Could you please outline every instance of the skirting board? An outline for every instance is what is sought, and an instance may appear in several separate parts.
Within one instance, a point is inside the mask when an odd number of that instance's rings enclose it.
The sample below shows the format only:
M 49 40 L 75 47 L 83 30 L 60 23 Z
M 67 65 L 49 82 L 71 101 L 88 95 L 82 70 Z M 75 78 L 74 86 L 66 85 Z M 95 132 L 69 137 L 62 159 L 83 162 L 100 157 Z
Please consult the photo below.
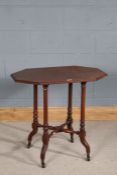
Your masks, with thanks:
M 32 110 L 34 109 L 30 108 L 0 108 L 0 121 L 28 121 L 32 120 L 32 114 L 33 116 Z M 87 107 L 86 110 L 86 120 L 117 120 L 117 108 L 116 106 L 114 107 Z M 67 113 L 67 108 L 63 107 L 50 107 L 49 110 L 49 119 L 52 121 L 62 121 L 66 119 Z M 80 118 L 80 109 L 76 107 L 73 107 L 73 119 L 76 120 Z M 39 108 L 39 117 L 41 121 L 43 117 L 43 108 Z

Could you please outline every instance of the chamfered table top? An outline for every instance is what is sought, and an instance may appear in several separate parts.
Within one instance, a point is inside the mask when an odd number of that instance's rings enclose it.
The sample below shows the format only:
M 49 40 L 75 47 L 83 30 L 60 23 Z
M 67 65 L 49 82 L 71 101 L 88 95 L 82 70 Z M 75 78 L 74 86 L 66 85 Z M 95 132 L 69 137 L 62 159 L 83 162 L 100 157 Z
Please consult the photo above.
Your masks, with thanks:
M 65 66 L 61 67 L 53 67 L 39 68 L 35 68 L 25 69 L 15 73 L 11 74 L 11 77 L 17 82 L 21 83 L 36 84 L 42 84 L 40 85 L 49 84 L 56 84 L 69 83 L 86 82 L 91 82 L 96 81 L 106 76 L 107 76 L 107 74 L 99 69 L 97 68 L 86 67 L 78 66 Z

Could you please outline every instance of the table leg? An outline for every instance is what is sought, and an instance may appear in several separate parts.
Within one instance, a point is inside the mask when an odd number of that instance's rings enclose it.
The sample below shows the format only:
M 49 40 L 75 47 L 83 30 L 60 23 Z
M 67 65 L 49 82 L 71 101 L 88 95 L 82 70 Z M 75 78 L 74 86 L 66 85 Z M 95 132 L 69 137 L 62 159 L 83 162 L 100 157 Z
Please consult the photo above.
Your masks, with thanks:
M 72 112 L 72 103 L 73 89 L 73 84 L 71 83 L 69 84 L 68 85 L 68 111 L 67 122 L 68 124 L 67 125 L 68 129 L 73 130 L 72 123 L 73 125 Z M 70 133 L 70 141 L 73 142 L 74 142 L 73 133 Z
M 29 134 L 28 139 L 28 143 L 27 147 L 30 148 L 31 147 L 31 143 L 33 136 L 37 133 L 38 129 L 38 85 L 34 85 L 33 88 L 33 99 L 34 97 L 33 102 L 34 100 L 33 104 L 34 102 L 33 107 L 33 119 L 32 128 L 32 132 Z
M 86 149 L 87 155 L 87 161 L 90 161 L 90 147 L 85 138 L 86 137 L 85 124 L 85 105 L 86 91 L 86 83 L 84 82 L 82 83 L 81 84 L 81 112 L 80 127 L 80 134 L 79 135 L 81 143 L 83 144 Z
M 43 88 L 43 101 L 44 99 L 43 107 L 44 113 L 43 126 L 44 124 L 43 131 L 43 137 L 42 138 L 43 144 L 40 157 L 41 158 L 41 162 L 42 168 L 45 168 L 45 157 L 48 146 L 49 141 L 48 126 L 48 85 L 44 85 Z

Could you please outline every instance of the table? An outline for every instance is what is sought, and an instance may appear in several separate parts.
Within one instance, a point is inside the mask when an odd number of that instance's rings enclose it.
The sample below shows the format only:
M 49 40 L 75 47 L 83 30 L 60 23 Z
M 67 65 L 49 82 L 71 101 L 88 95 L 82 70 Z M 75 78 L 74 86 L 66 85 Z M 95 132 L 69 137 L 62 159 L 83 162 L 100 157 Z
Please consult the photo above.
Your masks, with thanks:
M 78 135 L 82 144 L 85 147 L 87 156 L 87 161 L 90 161 L 90 147 L 87 141 L 86 141 L 85 120 L 85 110 L 86 90 L 86 86 L 87 82 L 93 82 L 107 76 L 107 74 L 99 69 L 98 68 L 94 68 L 78 66 L 64 66 L 62 67 L 55 67 L 39 68 L 35 68 L 25 69 L 18 72 L 12 74 L 11 76 L 15 81 L 19 83 L 23 83 L 32 84 L 33 86 L 34 99 L 33 112 L 33 117 L 32 130 L 28 137 L 28 143 L 27 147 L 29 148 L 31 147 L 31 143 L 33 136 L 37 133 L 38 129 L 39 128 L 43 128 L 43 134 L 42 138 L 43 144 L 40 155 L 42 168 L 45 168 L 45 159 L 46 153 L 51 136 L 55 133 L 63 132 L 71 134 L 70 135 L 70 141 L 74 143 L 74 134 Z M 65 119 L 65 123 L 59 126 L 51 126 L 49 125 L 48 116 L 48 86 L 53 84 L 68 84 L 68 101 L 67 118 Z M 76 131 L 73 128 L 72 123 L 73 125 L 72 110 L 72 103 L 73 87 L 73 83 L 80 83 L 81 85 L 81 105 L 80 112 L 80 130 Z M 40 124 L 39 120 L 38 119 L 38 85 L 41 85 L 43 88 L 43 110 L 44 114 L 43 119 L 43 124 Z M 47 131 L 51 131 L 50 133 Z

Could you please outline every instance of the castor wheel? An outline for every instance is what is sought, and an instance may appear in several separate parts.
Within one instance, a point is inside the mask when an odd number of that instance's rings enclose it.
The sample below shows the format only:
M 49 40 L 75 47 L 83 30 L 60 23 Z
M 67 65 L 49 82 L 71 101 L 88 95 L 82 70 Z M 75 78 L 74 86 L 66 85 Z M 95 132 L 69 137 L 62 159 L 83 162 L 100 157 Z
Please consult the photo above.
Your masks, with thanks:
M 90 155 L 87 155 L 87 161 L 90 161 Z
M 46 167 L 44 161 L 42 164 L 42 168 L 45 168 Z
M 71 143 L 74 143 L 74 139 L 72 137 L 70 140 Z
M 27 146 L 28 149 L 31 148 L 31 143 L 28 143 Z

